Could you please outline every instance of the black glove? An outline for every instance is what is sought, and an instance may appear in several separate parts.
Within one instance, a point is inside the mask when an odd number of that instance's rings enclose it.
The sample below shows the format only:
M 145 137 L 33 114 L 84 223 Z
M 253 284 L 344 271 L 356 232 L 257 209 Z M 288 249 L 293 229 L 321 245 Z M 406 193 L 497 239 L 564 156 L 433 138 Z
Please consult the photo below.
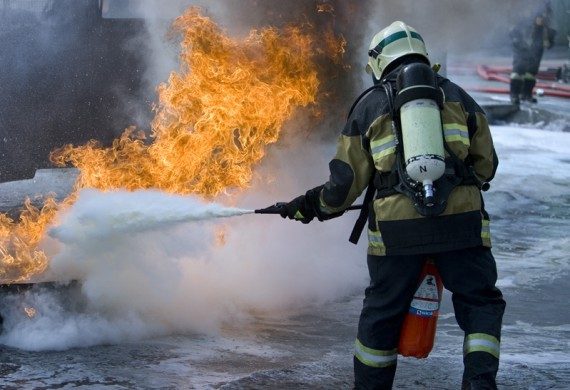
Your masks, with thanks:
M 283 205 L 280 215 L 284 218 L 294 219 L 306 224 L 310 222 L 316 217 L 320 222 L 340 216 L 345 213 L 342 211 L 330 214 L 325 213 L 319 208 L 320 200 L 320 194 L 325 185 L 322 185 L 307 191 L 305 195 L 302 195 Z
M 302 195 L 283 205 L 282 210 L 280 214 L 283 218 L 287 218 L 299 221 L 305 224 L 307 224 L 313 220 L 315 216 L 315 213 L 311 205 L 308 204 L 307 199 L 305 195 Z
M 324 186 L 320 186 L 307 191 L 305 195 L 302 195 L 285 204 L 280 214 L 283 218 L 287 218 L 299 221 L 306 224 L 312 221 L 316 216 L 318 217 L 321 213 L 318 206 L 320 193 L 323 187 Z M 320 217 L 319 220 L 323 220 Z

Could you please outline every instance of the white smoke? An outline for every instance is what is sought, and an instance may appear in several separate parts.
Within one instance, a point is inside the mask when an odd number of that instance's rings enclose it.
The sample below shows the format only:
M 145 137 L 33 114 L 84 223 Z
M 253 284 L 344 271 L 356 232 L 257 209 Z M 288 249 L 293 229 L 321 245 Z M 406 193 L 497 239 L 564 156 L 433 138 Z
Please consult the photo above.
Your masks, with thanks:
M 280 315 L 285 311 L 293 313 L 312 308 L 361 290 L 366 284 L 365 238 L 359 247 L 347 242 L 356 214 L 348 214 L 325 223 L 315 221 L 307 225 L 283 219 L 277 215 L 242 215 L 254 208 L 266 207 L 278 201 L 289 200 L 326 180 L 327 159 L 333 152 L 330 147 L 299 146 L 292 136 L 281 145 L 270 148 L 267 159 L 258 167 L 252 188 L 231 200 L 245 209 L 227 208 L 186 197 L 169 195 L 155 191 L 101 193 L 96 191 L 83 191 L 75 204 L 60 220 L 42 246 L 52 258 L 49 272 L 52 279 L 81 281 L 76 289 L 61 289 L 33 292 L 6 304 L 11 308 L 5 315 L 4 331 L 0 338 L 2 344 L 29 350 L 55 350 L 109 343 L 115 343 L 175 333 L 216 333 L 227 323 L 238 324 L 251 318 L 251 314 Z M 38 311 L 33 318 L 27 318 L 21 310 L 22 302 Z M 225 195 L 217 201 L 230 201 Z M 216 217 L 236 215 L 222 219 Z
M 217 218 L 228 217 L 253 213 L 253 210 L 249 210 L 227 207 L 213 203 L 207 203 L 196 197 L 186 196 L 168 195 L 157 190 L 149 190 L 132 192 L 124 191 L 115 191 L 103 193 L 93 189 L 85 189 L 80 192 L 78 201 L 73 205 L 73 212 L 66 216 L 61 225 L 51 229 L 49 235 L 62 243 L 81 244 L 85 241 L 91 242 L 95 239 L 121 234 L 130 234 L 163 229 L 178 223 L 207 220 Z

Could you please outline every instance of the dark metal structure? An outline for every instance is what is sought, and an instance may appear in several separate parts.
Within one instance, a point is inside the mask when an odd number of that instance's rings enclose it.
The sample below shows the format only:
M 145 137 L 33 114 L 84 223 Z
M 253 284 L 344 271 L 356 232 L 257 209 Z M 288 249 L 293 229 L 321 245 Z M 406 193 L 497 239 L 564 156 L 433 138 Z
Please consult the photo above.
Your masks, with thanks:
M 91 139 L 96 139 L 107 145 L 129 125 L 147 122 L 150 115 L 150 104 L 143 83 L 144 65 L 143 60 L 145 33 L 143 19 L 104 18 L 105 0 L 0 0 L 0 182 L 32 178 L 36 169 L 50 167 L 49 156 L 50 151 L 67 143 L 82 144 Z

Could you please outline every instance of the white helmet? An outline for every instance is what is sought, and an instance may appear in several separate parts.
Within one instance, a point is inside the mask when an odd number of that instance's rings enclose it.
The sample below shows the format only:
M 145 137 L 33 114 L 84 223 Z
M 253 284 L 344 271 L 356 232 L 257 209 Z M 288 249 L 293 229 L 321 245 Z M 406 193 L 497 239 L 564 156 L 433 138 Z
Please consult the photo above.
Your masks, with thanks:
M 377 80 L 381 80 L 384 72 L 389 64 L 401 57 L 414 54 L 424 57 L 429 65 L 429 60 L 424 41 L 417 31 L 411 27 L 400 21 L 395 21 L 389 26 L 385 28 L 375 35 L 372 40 L 368 51 L 369 59 L 366 67 L 366 71 L 374 76 Z

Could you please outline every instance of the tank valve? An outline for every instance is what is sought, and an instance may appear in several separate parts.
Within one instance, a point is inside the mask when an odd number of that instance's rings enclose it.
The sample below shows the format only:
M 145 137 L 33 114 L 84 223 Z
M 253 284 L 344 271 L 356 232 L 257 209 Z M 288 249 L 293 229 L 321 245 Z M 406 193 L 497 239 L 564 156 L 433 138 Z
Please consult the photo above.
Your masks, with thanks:
M 428 207 L 430 207 L 434 206 L 435 202 L 434 191 L 433 183 L 432 182 L 424 181 L 423 185 L 424 199 L 424 205 Z

